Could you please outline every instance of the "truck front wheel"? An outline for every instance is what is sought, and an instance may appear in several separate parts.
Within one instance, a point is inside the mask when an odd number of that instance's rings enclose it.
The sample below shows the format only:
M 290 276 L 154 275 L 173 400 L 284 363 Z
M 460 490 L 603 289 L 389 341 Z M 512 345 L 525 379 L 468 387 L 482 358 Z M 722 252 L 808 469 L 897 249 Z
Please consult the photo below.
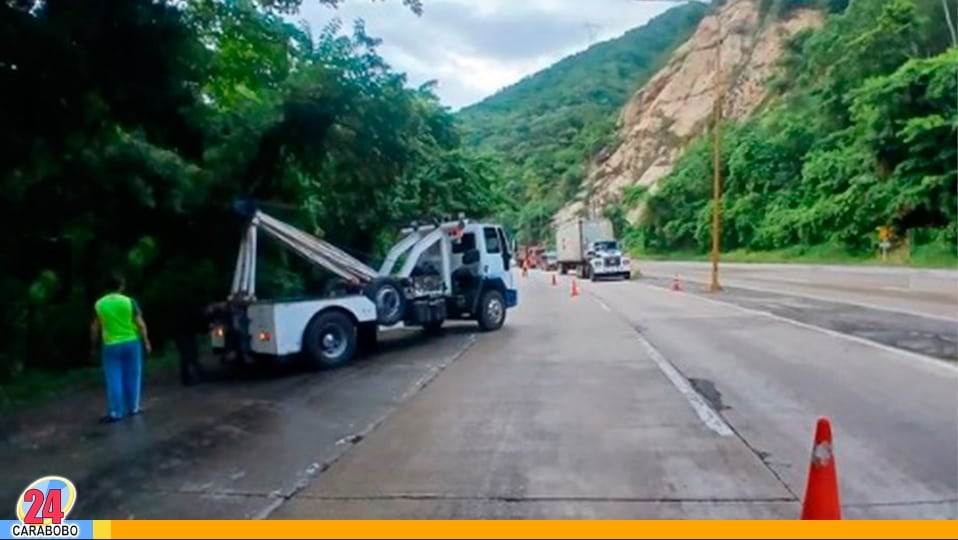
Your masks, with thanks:
M 303 350 L 308 361 L 316 369 L 330 369 L 340 367 L 350 362 L 354 356 L 357 348 L 357 328 L 351 319 L 343 313 L 335 311 L 330 311 L 316 315 L 310 322 L 304 333 Z
M 504 296 L 498 290 L 489 290 L 483 294 L 479 304 L 479 312 L 477 316 L 477 321 L 482 331 L 492 331 L 500 329 L 504 324 L 506 316 L 506 310 Z

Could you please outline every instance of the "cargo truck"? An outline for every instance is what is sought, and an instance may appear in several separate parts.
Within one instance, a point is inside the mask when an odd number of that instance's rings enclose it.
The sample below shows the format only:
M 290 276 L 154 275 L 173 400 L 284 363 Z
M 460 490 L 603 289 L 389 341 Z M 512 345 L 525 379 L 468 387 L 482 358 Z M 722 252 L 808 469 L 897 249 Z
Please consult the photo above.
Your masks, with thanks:
M 561 275 L 573 270 L 579 278 L 588 278 L 594 281 L 605 278 L 621 278 L 628 279 L 631 275 L 631 261 L 622 252 L 620 244 L 616 239 L 611 221 L 603 218 L 580 218 L 558 225 L 556 232 L 556 244 L 558 255 L 557 265 Z

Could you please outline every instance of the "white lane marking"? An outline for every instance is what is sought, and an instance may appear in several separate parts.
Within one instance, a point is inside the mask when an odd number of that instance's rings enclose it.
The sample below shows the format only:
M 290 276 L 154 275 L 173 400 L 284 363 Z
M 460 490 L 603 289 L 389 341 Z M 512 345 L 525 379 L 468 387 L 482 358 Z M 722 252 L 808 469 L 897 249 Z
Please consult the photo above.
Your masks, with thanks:
M 830 297 L 802 291 L 791 291 L 787 289 L 779 289 L 756 286 L 731 279 L 722 281 L 733 287 L 752 291 L 795 296 L 834 303 L 839 303 L 869 308 L 881 311 L 914 316 L 949 322 L 958 322 L 958 302 L 955 307 L 956 317 L 950 317 L 911 310 L 904 308 L 898 308 L 883 306 L 861 301 L 832 296 Z M 649 277 L 664 278 L 675 277 L 666 274 L 646 273 Z M 705 283 L 704 277 L 700 279 L 687 279 L 697 283 Z M 792 282 L 793 284 L 800 285 L 799 283 Z
M 729 425 L 723 419 L 704 399 L 662 354 L 646 339 L 640 334 L 636 334 L 640 344 L 651 359 L 675 387 L 687 400 L 706 427 L 722 436 L 732 436 L 733 432 Z
M 907 357 L 921 361 L 928 366 L 944 371 L 948 371 L 950 376 L 958 372 L 958 364 L 950 363 L 946 360 L 940 359 L 887 345 L 856 336 L 794 320 L 768 312 L 741 306 L 733 303 L 698 295 L 686 295 L 688 297 L 736 309 L 746 313 L 770 318 L 802 328 L 819 332 L 830 336 L 847 340 L 896 354 L 891 355 L 896 358 Z M 637 283 L 637 285 L 662 292 L 668 292 L 660 287 L 641 283 Z
M 687 400 L 706 427 L 722 436 L 729 436 L 734 434 L 731 428 L 724 420 L 704 399 L 691 385 L 685 377 L 640 333 L 635 333 L 640 344 L 650 358 L 679 392 Z M 602 299 L 595 295 L 589 295 L 608 312 L 613 313 L 613 311 Z

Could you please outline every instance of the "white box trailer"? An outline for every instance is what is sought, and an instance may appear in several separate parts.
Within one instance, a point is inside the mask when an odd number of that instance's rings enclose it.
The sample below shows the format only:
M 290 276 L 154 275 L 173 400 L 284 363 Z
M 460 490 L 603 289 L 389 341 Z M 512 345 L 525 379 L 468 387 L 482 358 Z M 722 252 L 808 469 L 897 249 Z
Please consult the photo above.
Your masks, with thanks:
M 556 247 L 558 254 L 558 265 L 560 273 L 564 274 L 571 270 L 575 271 L 582 267 L 588 267 L 588 253 L 589 247 L 596 242 L 609 241 L 615 241 L 615 237 L 613 225 L 609 219 L 601 218 L 580 218 L 563 223 L 558 226 L 556 234 Z

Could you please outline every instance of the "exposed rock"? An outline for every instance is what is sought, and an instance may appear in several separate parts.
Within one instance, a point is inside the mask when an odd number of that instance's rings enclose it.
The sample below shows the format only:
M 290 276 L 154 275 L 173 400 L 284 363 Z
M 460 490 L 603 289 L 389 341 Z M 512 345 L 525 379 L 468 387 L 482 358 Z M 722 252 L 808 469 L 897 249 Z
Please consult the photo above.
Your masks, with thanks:
M 724 118 L 743 119 L 753 114 L 767 98 L 766 82 L 773 73 L 787 38 L 804 29 L 820 25 L 824 18 L 820 12 L 808 9 L 793 10 L 785 20 L 761 20 L 757 0 L 730 0 L 717 14 L 705 17 L 691 38 L 677 49 L 666 65 L 645 86 L 638 90 L 621 112 L 617 127 L 619 144 L 617 148 L 604 150 L 592 163 L 577 200 L 571 202 L 556 215 L 556 222 L 562 222 L 583 213 L 595 213 L 607 203 L 618 199 L 624 188 L 635 185 L 646 186 L 654 190 L 658 181 L 669 174 L 689 141 L 706 129 L 711 119 L 718 89 L 719 73 L 723 74 L 725 89 L 722 110 Z M 638 212 L 634 209 L 629 216 L 630 221 L 638 218 Z M 720 55 L 721 69 L 717 69 Z

